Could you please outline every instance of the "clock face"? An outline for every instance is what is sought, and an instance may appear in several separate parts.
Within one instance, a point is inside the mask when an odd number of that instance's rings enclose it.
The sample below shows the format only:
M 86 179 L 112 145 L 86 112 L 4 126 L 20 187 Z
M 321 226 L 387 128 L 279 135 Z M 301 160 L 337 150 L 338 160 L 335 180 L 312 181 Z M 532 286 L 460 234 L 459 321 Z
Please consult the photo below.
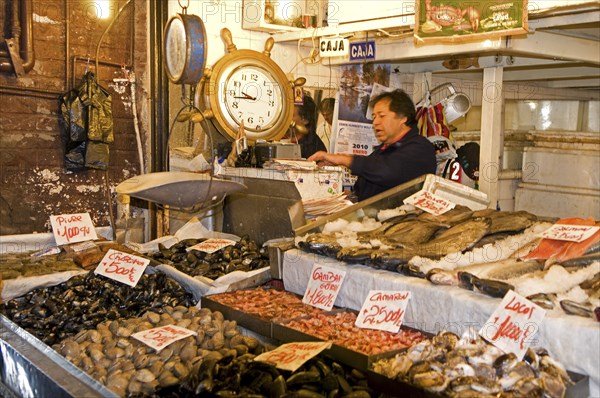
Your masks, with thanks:
M 184 24 L 181 19 L 175 18 L 171 20 L 165 35 L 165 46 L 166 50 L 165 59 L 167 69 L 171 76 L 175 78 L 181 76 L 186 63 L 186 36 Z
M 231 71 L 226 77 L 222 93 L 226 111 L 224 117 L 238 126 L 243 122 L 245 129 L 254 132 L 261 132 L 270 128 L 278 121 L 282 111 L 282 89 L 273 76 L 265 69 L 252 65 L 241 65 Z

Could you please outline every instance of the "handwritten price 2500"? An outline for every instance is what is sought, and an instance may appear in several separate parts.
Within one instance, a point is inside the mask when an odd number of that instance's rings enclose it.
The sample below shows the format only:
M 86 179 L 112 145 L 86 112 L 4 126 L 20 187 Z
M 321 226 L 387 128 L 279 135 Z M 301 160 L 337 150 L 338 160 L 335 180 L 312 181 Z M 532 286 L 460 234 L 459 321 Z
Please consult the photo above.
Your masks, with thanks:
M 88 227 L 69 227 L 65 226 L 63 227 L 57 231 L 58 236 L 63 236 L 67 238 L 67 241 L 69 241 L 73 238 L 80 235 L 85 236 L 86 236 L 91 233 L 89 232 L 92 230 Z
M 396 325 L 399 325 L 405 310 L 399 309 L 393 311 L 389 311 L 386 306 L 372 305 L 368 311 L 364 318 L 363 322 L 366 324 L 371 324 L 392 323 Z

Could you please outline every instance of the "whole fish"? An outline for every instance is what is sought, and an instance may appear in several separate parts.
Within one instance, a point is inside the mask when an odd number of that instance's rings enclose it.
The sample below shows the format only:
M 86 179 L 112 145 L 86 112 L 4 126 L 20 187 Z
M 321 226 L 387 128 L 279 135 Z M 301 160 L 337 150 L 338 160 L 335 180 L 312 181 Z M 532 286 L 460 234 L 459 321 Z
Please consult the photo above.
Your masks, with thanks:
M 472 264 L 451 270 L 444 270 L 439 268 L 435 268 L 429 271 L 426 278 L 435 284 L 454 285 L 459 285 L 458 272 L 464 272 L 482 278 L 504 281 L 509 279 L 514 278 L 533 272 L 543 270 L 543 263 L 535 260 L 523 261 L 517 259 L 510 258 L 493 262 Z
M 587 255 L 566 260 L 560 262 L 559 264 L 565 268 L 584 267 L 589 265 L 596 261 L 600 261 L 600 253 L 595 253 L 593 254 Z
M 485 218 L 477 218 L 475 219 L 469 219 L 453 226 L 426 243 L 414 246 L 407 246 L 407 249 L 412 250 L 417 255 L 428 258 L 437 259 L 452 253 L 462 252 L 471 248 L 484 236 L 488 233 L 490 225 L 489 219 Z
M 503 232 L 519 232 L 531 226 L 537 219 L 538 217 L 526 211 L 518 211 L 514 212 L 508 211 L 496 211 L 498 212 L 485 215 L 492 220 L 489 234 L 493 234 Z
M 440 215 L 435 215 L 426 212 L 421 215 L 417 218 L 423 221 L 427 221 L 439 224 L 446 227 L 451 227 L 458 224 L 463 222 L 472 217 L 473 211 L 466 206 L 456 205 L 454 208 Z
M 418 220 L 415 220 L 403 223 L 406 228 L 401 230 L 396 229 L 393 227 L 386 231 L 384 235 L 386 239 L 386 242 L 396 242 L 404 246 L 421 244 L 429 241 L 434 234 L 443 227 L 439 224 Z

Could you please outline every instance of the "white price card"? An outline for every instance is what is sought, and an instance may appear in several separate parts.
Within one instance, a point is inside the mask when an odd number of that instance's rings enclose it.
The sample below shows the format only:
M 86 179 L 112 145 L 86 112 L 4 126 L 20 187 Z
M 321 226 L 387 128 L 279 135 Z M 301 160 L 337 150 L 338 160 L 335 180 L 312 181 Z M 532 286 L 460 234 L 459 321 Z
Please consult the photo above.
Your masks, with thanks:
M 302 302 L 327 311 L 330 311 L 333 307 L 346 273 L 345 271 L 330 267 L 321 265 L 314 263 Z
M 511 290 L 506 294 L 501 303 L 479 332 L 482 337 L 506 353 L 514 353 L 520 361 L 521 360 L 535 336 L 546 313 L 544 309 L 534 303 Z
M 295 342 L 282 345 L 273 350 L 265 352 L 254 358 L 255 361 L 275 363 L 277 368 L 294 372 L 299 368 L 307 361 L 314 357 L 326 349 L 331 348 L 332 344 L 331 342 Z
M 364 302 L 355 322 L 355 325 L 360 328 L 376 329 L 395 333 L 399 332 L 411 294 L 409 291 L 389 291 L 371 290 Z
M 188 251 L 194 250 L 198 250 L 209 254 L 217 251 L 227 246 L 234 245 L 237 243 L 233 240 L 225 239 L 211 238 L 197 244 L 186 249 Z
M 150 261 L 149 259 L 137 256 L 112 249 L 110 249 L 103 258 L 93 273 L 101 275 L 128 285 L 134 287 L 135 287 L 145 270 Z
M 454 208 L 455 204 L 448 200 L 444 198 L 438 196 L 428 191 L 422 190 L 410 196 L 402 201 L 406 204 L 410 204 L 418 208 L 434 215 L 440 215 Z
M 132 334 L 131 336 L 154 349 L 158 352 L 172 343 L 190 336 L 194 336 L 198 333 L 175 325 L 165 325 L 157 328 L 150 329 Z
M 600 226 L 571 225 L 566 224 L 555 224 L 543 233 L 541 237 L 548 239 L 577 242 L 579 243 L 591 237 L 600 230 Z
M 50 221 L 52 228 L 55 241 L 58 246 L 70 243 L 79 242 L 98 239 L 96 232 L 89 213 L 79 213 L 77 214 L 67 214 L 52 216 L 50 216 Z

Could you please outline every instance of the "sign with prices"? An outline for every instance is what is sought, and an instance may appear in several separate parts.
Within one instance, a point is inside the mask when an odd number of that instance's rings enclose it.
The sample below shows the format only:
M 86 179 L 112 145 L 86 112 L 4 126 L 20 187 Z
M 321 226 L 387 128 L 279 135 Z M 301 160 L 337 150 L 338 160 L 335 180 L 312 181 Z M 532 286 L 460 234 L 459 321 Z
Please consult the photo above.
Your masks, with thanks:
M 511 290 L 505 296 L 500 304 L 479 332 L 482 337 L 506 353 L 514 353 L 520 361 L 533 340 L 546 313 L 544 309 L 534 303 Z
M 404 199 L 404 203 L 413 205 L 418 208 L 434 215 L 440 215 L 454 208 L 455 204 L 445 199 L 425 190 L 422 190 Z
M 213 253 L 227 246 L 236 244 L 236 242 L 232 240 L 227 239 L 211 238 L 197 244 L 186 249 L 188 251 L 194 250 L 198 250 L 209 254 Z
M 542 235 L 543 238 L 557 240 L 577 242 L 577 243 L 582 242 L 592 236 L 600 230 L 600 226 L 569 225 L 571 224 L 555 224 L 547 230 Z
M 197 333 L 188 329 L 174 325 L 165 325 L 163 326 L 142 331 L 131 335 L 134 338 L 159 352 L 172 343 L 190 336 L 195 336 Z
M 346 272 L 335 268 L 321 265 L 314 263 L 302 302 L 327 311 L 330 311 L 333 307 L 341 286 L 343 282 Z
M 371 290 L 364 302 L 356 320 L 355 325 L 360 328 L 376 329 L 395 333 L 399 332 L 405 313 L 407 305 L 411 295 L 410 291 L 391 291 Z
M 150 261 L 151 260 L 145 258 L 126 253 L 112 249 L 110 249 L 103 258 L 93 273 L 98 274 L 133 287 L 135 287 L 145 270 Z
M 275 349 L 261 354 L 253 359 L 256 361 L 275 363 L 277 368 L 294 372 L 306 362 L 326 349 L 331 348 L 332 344 L 331 342 L 295 342 L 281 345 Z
M 89 213 L 78 213 L 76 214 L 67 214 L 52 216 L 50 216 L 50 221 L 52 228 L 55 241 L 58 246 L 66 244 L 85 241 L 98 239 L 96 232 Z

